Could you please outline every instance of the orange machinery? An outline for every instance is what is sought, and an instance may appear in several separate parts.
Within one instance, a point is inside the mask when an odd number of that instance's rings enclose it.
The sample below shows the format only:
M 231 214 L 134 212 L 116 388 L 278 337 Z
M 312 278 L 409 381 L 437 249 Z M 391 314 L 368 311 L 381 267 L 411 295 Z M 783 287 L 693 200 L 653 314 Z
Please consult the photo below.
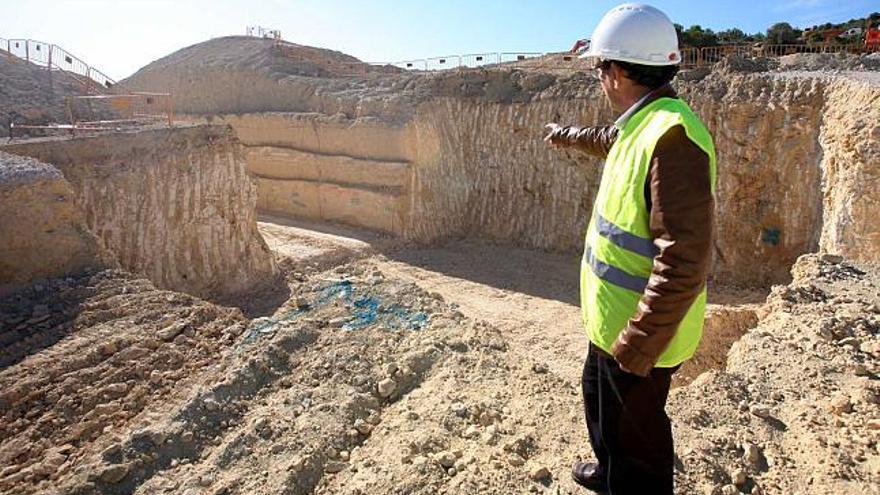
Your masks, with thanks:
M 866 19 L 865 40 L 865 49 L 868 51 L 880 51 L 880 26 L 871 26 L 870 19 Z

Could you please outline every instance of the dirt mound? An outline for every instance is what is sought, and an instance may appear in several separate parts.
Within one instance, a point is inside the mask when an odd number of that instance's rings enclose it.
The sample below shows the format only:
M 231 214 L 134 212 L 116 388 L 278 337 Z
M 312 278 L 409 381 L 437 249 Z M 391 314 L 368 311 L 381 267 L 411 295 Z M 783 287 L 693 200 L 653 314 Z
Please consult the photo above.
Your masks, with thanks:
M 216 68 L 232 71 L 258 71 L 278 77 L 293 75 L 323 77 L 332 75 L 332 68 L 347 64 L 366 65 L 356 58 L 341 52 L 268 39 L 244 36 L 230 36 L 216 38 L 181 49 L 149 64 L 132 75 L 130 79 L 135 80 L 147 73 L 158 71 L 192 71 L 208 68 Z
M 877 270 L 858 267 L 831 255 L 806 255 L 794 265 L 792 285 L 776 287 L 769 298 L 759 325 L 731 348 L 726 370 L 704 374 L 690 385 L 673 393 L 668 408 L 674 422 L 682 468 L 678 476 L 680 493 L 760 493 L 814 493 L 876 493 L 880 457 L 876 448 L 880 423 L 880 392 L 875 379 L 880 368 L 880 295 Z M 724 485 L 738 485 L 734 491 Z
M 357 264 L 312 278 L 301 286 L 298 296 L 271 318 L 254 319 L 245 329 L 238 312 L 222 310 L 189 297 L 155 290 L 147 282 L 108 272 L 77 280 L 59 281 L 0 303 L 4 310 L 27 313 L 37 306 L 48 306 L 54 314 L 74 313 L 62 341 L 0 372 L 4 404 L 1 485 L 7 493 L 32 493 L 50 488 L 65 493 L 139 493 L 199 491 L 312 493 L 314 489 L 351 492 L 352 486 L 377 487 L 381 494 L 404 484 L 421 493 L 443 486 L 460 472 L 457 483 L 474 489 L 484 484 L 485 470 L 513 470 L 535 454 L 551 437 L 520 426 L 513 410 L 529 394 L 539 394 L 552 404 L 575 393 L 539 363 L 507 357 L 505 340 L 489 325 L 467 321 L 454 307 L 408 283 L 389 280 L 368 264 Z M 513 489 L 527 478 L 522 474 L 513 478 L 508 474 L 491 483 Z M 520 387 L 508 387 L 512 372 Z M 385 477 L 391 469 L 403 476 Z M 337 484 L 358 472 L 357 479 Z M 388 434 L 403 429 L 412 434 Z M 79 382 L 93 376 L 87 386 Z
M 736 55 L 728 55 L 712 67 L 712 70 L 721 74 L 748 73 L 765 72 L 780 65 L 777 60 L 766 58 L 749 58 Z
M 0 341 L 3 347 L 0 359 L 0 409 L 0 490 L 4 493 L 32 493 L 38 485 L 45 488 L 57 486 L 57 480 L 77 472 L 83 457 L 137 420 L 145 421 L 142 411 L 150 405 L 174 403 L 174 397 L 198 383 L 199 375 L 217 364 L 230 349 L 223 343 L 243 331 L 245 321 L 238 310 L 224 309 L 182 294 L 157 290 L 151 283 L 119 271 L 105 271 L 78 277 L 56 279 L 30 287 L 0 301 Z
M 390 116 L 400 114 L 404 99 L 397 93 L 406 85 L 406 81 L 393 83 L 386 80 L 386 76 L 406 72 L 391 66 L 380 67 L 372 66 L 340 52 L 253 37 L 233 36 L 214 39 L 185 48 L 146 66 L 120 83 L 133 90 L 150 91 L 163 90 L 174 94 L 176 111 L 189 114 L 234 113 L 277 110 L 312 111 L 317 108 L 326 115 L 343 114 L 349 118 L 357 114 Z M 382 97 L 373 103 L 358 101 L 358 96 Z
M 225 310 L 190 297 L 154 289 L 149 283 L 115 271 L 51 282 L 0 302 L 0 321 L 18 321 L 49 309 L 44 326 L 23 322 L 21 332 L 35 335 L 26 343 L 19 338 L 0 377 L 3 405 L 0 486 L 9 493 L 260 493 L 327 494 L 408 493 L 581 493 L 566 478 L 571 460 L 588 456 L 576 373 L 561 372 L 509 332 L 464 316 L 457 306 L 377 268 L 391 266 L 378 256 L 311 275 L 297 286 L 295 297 L 272 317 L 245 322 L 237 311 Z M 792 493 L 809 489 L 817 493 L 870 493 L 878 461 L 876 441 L 878 390 L 872 378 L 880 368 L 880 297 L 877 272 L 827 256 L 809 255 L 795 265 L 793 284 L 777 288 L 761 312 L 761 323 L 732 348 L 726 370 L 708 373 L 672 393 L 669 406 L 681 461 L 676 472 L 679 493 Z
M 84 94 L 85 88 L 81 81 L 62 71 L 51 71 L 11 56 L 0 54 L 0 138 L 9 136 L 9 123 L 36 125 L 43 125 L 51 123 L 67 122 L 65 96 Z M 31 135 L 40 135 L 39 131 L 27 131 Z
M 843 53 L 833 54 L 802 53 L 783 56 L 778 59 L 778 66 L 779 70 L 802 70 L 817 71 L 848 70 L 853 71 L 876 70 L 880 69 L 880 65 L 876 54 L 864 55 L 847 54 Z

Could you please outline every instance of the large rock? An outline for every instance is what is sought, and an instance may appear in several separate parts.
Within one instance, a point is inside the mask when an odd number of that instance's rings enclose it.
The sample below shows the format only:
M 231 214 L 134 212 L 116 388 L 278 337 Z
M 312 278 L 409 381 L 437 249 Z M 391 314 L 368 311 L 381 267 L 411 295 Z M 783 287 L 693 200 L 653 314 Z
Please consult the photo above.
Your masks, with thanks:
M 266 244 L 257 231 L 255 215 L 256 189 L 251 178 L 246 174 L 238 141 L 227 126 L 199 126 L 186 128 L 162 129 L 48 141 L 13 143 L 4 148 L 9 151 L 38 158 L 56 166 L 73 187 L 75 201 L 85 213 L 87 227 L 99 238 L 101 245 L 115 254 L 124 270 L 145 274 L 159 287 L 177 290 L 208 298 L 229 298 L 262 286 L 278 277 L 278 269 Z
M 103 253 L 96 238 L 87 230 L 84 215 L 76 205 L 73 192 L 70 185 L 56 168 L 33 159 L 0 152 L 0 234 L 0 295 L 37 279 L 60 276 L 90 268 L 102 267 L 112 263 Z

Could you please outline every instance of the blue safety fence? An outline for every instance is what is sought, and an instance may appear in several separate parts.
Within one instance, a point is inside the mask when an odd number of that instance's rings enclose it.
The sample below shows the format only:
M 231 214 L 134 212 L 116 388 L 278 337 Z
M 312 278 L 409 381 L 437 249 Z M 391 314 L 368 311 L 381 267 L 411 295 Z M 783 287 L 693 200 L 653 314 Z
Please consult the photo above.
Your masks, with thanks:
M 383 296 L 367 288 L 358 287 L 350 280 L 331 281 L 319 289 L 316 296 L 301 307 L 284 313 L 278 316 L 264 319 L 249 329 L 243 343 L 252 343 L 264 336 L 274 333 L 281 323 L 295 320 L 316 310 L 339 301 L 349 310 L 341 327 L 345 330 L 357 330 L 377 325 L 390 330 L 403 330 L 416 331 L 423 330 L 430 321 L 430 315 L 422 311 L 411 309 L 396 303 L 386 304 Z

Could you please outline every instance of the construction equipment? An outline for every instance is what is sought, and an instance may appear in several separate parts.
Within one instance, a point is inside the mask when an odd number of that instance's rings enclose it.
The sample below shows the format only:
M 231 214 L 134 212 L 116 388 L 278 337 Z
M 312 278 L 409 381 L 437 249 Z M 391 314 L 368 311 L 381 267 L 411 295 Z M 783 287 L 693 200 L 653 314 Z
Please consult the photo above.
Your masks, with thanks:
M 589 45 L 590 41 L 589 39 L 578 39 L 574 44 L 569 53 L 576 54 L 580 54 L 584 52 L 589 49 Z
M 872 52 L 876 51 L 880 51 L 880 25 L 871 26 L 870 18 L 866 19 L 865 34 L 865 39 L 864 44 L 866 51 Z

